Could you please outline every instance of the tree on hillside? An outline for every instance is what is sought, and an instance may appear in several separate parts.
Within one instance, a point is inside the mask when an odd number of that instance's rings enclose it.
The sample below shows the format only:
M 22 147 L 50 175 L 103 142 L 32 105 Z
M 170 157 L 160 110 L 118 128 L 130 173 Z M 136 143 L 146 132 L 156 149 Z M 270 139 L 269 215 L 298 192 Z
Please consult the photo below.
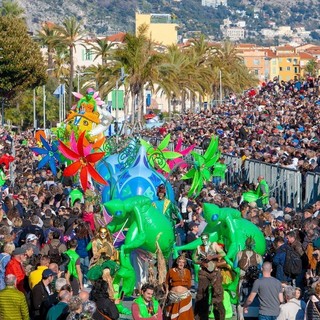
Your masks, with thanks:
M 18 94 L 29 88 L 33 88 L 40 85 L 44 84 L 46 80 L 46 68 L 39 46 L 31 38 L 28 34 L 26 26 L 23 20 L 8 16 L 0 16 L 0 54 L 1 58 L 0 62 L 0 97 L 10 100 Z
M 82 41 L 84 36 L 84 32 L 82 28 L 82 23 L 77 21 L 75 17 L 67 18 L 61 25 L 57 25 L 53 28 L 57 33 L 55 39 L 54 44 L 58 46 L 64 46 L 68 48 L 69 52 L 69 62 L 70 66 L 69 83 L 68 102 L 70 107 L 72 104 L 73 80 L 74 80 L 74 53 L 75 47 L 77 43 Z
M 20 6 L 18 2 L 11 0 L 3 0 L 0 9 L 0 15 L 3 16 L 19 18 L 23 17 L 22 16 L 25 12 L 23 8 L 21 7 Z

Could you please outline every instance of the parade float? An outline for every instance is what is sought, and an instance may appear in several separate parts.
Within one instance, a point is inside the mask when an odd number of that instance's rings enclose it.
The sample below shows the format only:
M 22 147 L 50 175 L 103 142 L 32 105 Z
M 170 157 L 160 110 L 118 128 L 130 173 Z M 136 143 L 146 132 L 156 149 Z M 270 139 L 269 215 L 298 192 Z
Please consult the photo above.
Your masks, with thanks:
M 157 205 L 158 197 L 157 191 L 159 186 L 163 185 L 166 200 L 175 204 L 174 194 L 169 178 L 173 170 L 182 167 L 187 171 L 180 179 L 190 182 L 189 196 L 195 198 L 199 195 L 206 183 L 212 180 L 211 172 L 220 156 L 218 137 L 213 137 L 204 154 L 200 154 L 194 151 L 192 145 L 184 149 L 180 138 L 171 152 L 169 148 L 171 138 L 169 134 L 157 145 L 153 145 L 149 141 L 138 138 L 122 139 L 120 143 L 115 143 L 114 139 L 105 137 L 104 133 L 112 121 L 112 117 L 105 107 L 97 92 L 89 88 L 84 96 L 77 94 L 79 100 L 69 113 L 64 123 L 55 130 L 56 138 L 49 141 L 40 136 L 41 146 L 36 146 L 31 149 L 41 158 L 37 168 L 49 167 L 54 175 L 59 171 L 66 177 L 71 177 L 78 187 L 73 199 L 81 199 L 81 195 L 88 190 L 93 190 L 98 193 L 103 207 L 104 217 L 101 221 L 113 236 L 115 246 L 119 253 L 119 267 L 115 273 L 114 280 L 118 293 L 122 292 L 126 295 L 132 295 L 135 284 L 135 270 L 131 263 L 130 256 L 133 250 L 140 249 L 148 252 L 153 255 L 160 251 L 165 259 L 182 250 L 193 250 L 200 244 L 199 239 L 187 245 L 175 246 L 175 232 L 173 227 L 178 221 L 171 221 Z M 256 240 L 256 249 L 259 254 L 263 254 L 265 250 L 265 240 L 260 230 L 250 222 L 242 218 L 238 210 L 230 208 L 221 208 L 213 204 L 203 203 L 204 218 L 208 224 L 204 232 L 210 233 L 210 240 L 222 243 L 227 254 L 225 260 L 233 272 L 231 279 L 223 286 L 232 298 L 232 302 L 236 302 L 235 292 L 239 281 L 239 273 L 233 265 L 237 252 L 244 249 L 246 239 L 253 236 Z M 119 236 L 123 241 L 118 242 Z

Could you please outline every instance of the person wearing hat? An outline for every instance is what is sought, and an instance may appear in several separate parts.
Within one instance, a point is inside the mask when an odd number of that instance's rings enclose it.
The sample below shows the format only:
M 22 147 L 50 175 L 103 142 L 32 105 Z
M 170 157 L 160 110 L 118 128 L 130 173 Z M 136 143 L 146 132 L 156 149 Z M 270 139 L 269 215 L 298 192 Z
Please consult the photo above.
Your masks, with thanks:
M 32 304 L 31 309 L 35 320 L 45 319 L 48 310 L 54 303 L 53 295 L 54 293 L 51 287 L 51 284 L 56 274 L 50 269 L 46 269 L 42 271 L 42 280 L 32 288 L 32 295 L 31 293 L 32 300 Z
M 26 243 L 26 238 L 28 234 L 32 234 L 37 236 L 39 242 L 37 243 L 41 246 L 45 243 L 45 239 L 44 234 L 42 227 L 39 226 L 40 222 L 40 219 L 42 223 L 42 221 L 36 214 L 32 215 L 30 219 L 31 225 L 28 226 L 24 228 L 24 229 L 20 236 L 19 243 L 21 245 L 25 243 Z
M 25 293 L 24 284 L 24 280 L 26 275 L 22 264 L 26 261 L 26 252 L 24 248 L 18 247 L 13 251 L 11 260 L 8 263 L 6 269 L 6 275 L 12 274 L 15 275 L 16 279 L 16 286 L 18 290 L 24 293 Z
M 6 287 L 0 291 L 0 319 L 7 319 L 26 320 L 30 320 L 28 307 L 25 295 L 16 288 L 16 282 L 17 280 L 15 276 L 9 273 L 5 278 L 5 283 Z
M 37 236 L 35 234 L 29 233 L 31 234 L 27 234 L 26 239 L 25 245 L 26 244 L 32 247 L 33 251 L 33 252 L 37 257 L 40 253 L 39 246 L 38 240 L 39 240 Z

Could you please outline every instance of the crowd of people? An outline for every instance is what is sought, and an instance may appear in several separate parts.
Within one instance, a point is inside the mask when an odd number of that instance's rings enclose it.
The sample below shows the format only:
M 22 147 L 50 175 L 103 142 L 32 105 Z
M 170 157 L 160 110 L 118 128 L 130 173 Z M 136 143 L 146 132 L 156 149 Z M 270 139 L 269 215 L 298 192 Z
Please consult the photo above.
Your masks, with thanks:
M 185 171 L 179 169 L 169 175 L 168 179 L 174 189 L 176 203 L 158 209 L 175 222 L 177 237 L 180 244 L 189 243 L 201 237 L 202 243 L 194 252 L 184 252 L 168 270 L 165 283 L 166 301 L 161 304 L 154 296 L 156 288 L 153 284 L 145 283 L 137 290 L 141 293 L 133 302 L 131 312 L 121 305 L 121 291 L 113 286 L 113 279 L 119 267 L 119 254 L 114 246 L 110 233 L 105 227 L 98 194 L 92 191 L 75 198 L 70 195 L 78 186 L 71 178 L 63 176 L 61 169 L 55 177 L 49 168 L 38 170 L 39 158 L 29 149 L 37 143 L 32 132 L 25 132 L 14 135 L 1 128 L 0 154 L 12 156 L 10 167 L 4 161 L 0 169 L 4 183 L 1 190 L 2 202 L 0 210 L 0 319 L 119 319 L 119 313 L 131 313 L 134 319 L 208 319 L 209 308 L 212 304 L 215 319 L 224 319 L 226 315 L 221 270 L 226 267 L 224 246 L 209 239 L 209 235 L 203 232 L 206 226 L 203 216 L 203 202 L 210 202 L 222 207 L 231 207 L 240 211 L 242 218 L 249 220 L 263 232 L 268 247 L 264 257 L 254 255 L 254 243 L 247 243 L 246 253 L 238 256 L 232 269 L 239 270 L 240 283 L 246 280 L 246 271 L 254 265 L 263 276 L 252 283 L 251 294 L 242 301 L 243 316 L 257 295 L 259 299 L 261 319 L 320 319 L 320 277 L 319 269 L 320 253 L 320 200 L 298 211 L 290 205 L 281 208 L 275 199 L 263 193 L 263 202 L 240 202 L 242 190 L 225 185 L 223 179 L 215 179 L 205 185 L 198 197 L 188 197 L 189 182 L 180 180 Z M 279 82 L 275 80 L 265 84 L 258 90 L 251 90 L 240 97 L 231 94 L 226 101 L 218 106 L 178 116 L 161 127 L 141 132 L 144 136 L 160 139 L 170 132 L 173 144 L 180 137 L 187 146 L 192 144 L 205 149 L 212 135 L 218 135 L 222 153 L 238 156 L 244 160 L 250 158 L 303 171 L 320 172 L 319 88 L 299 81 Z M 301 270 L 296 274 L 288 274 L 285 266 L 288 249 L 293 249 L 301 260 Z M 165 188 L 159 186 L 159 200 L 166 196 Z M 191 290 L 193 283 L 196 295 L 194 308 Z M 175 219 L 170 214 L 169 209 L 175 210 Z
M 222 153 L 261 161 L 295 169 L 319 172 L 319 155 L 320 129 L 319 124 L 320 116 L 318 111 L 320 106 L 319 88 L 310 87 L 308 81 L 302 82 L 298 80 L 286 82 L 275 80 L 267 83 L 258 90 L 249 90 L 245 95 L 240 97 L 230 94 L 223 103 L 211 108 L 202 109 L 196 114 L 192 113 L 180 114 L 170 121 L 166 121 L 162 127 L 145 130 L 142 134 L 151 138 L 160 138 L 171 132 L 171 141 L 177 141 L 181 136 L 185 145 L 195 145 L 200 148 L 205 147 L 213 134 L 218 135 Z

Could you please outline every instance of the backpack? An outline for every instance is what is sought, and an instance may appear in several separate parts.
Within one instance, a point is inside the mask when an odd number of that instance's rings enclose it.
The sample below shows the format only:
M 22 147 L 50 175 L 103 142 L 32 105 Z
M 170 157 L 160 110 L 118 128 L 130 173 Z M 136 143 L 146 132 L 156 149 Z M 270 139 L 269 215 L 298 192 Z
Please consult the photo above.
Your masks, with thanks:
M 290 246 L 286 246 L 285 251 L 286 254 L 285 261 L 283 269 L 285 274 L 288 276 L 295 276 L 299 275 L 302 271 L 302 261 L 298 253 L 295 251 Z
M 61 245 L 61 242 L 58 246 L 54 247 L 53 248 L 52 244 L 48 244 L 49 248 L 48 254 L 51 263 L 57 263 L 59 266 L 62 262 L 62 257 L 59 251 L 59 249 Z

